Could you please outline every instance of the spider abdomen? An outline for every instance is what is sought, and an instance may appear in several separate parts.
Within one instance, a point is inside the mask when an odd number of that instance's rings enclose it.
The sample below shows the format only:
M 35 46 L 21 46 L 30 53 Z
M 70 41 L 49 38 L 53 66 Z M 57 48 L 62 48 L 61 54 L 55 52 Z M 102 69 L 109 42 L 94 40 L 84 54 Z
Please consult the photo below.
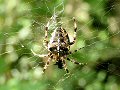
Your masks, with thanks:
M 49 43 L 48 46 L 49 51 L 50 51 L 55 54 L 58 54 L 58 52 L 60 56 L 65 55 L 67 55 L 69 50 L 69 45 L 70 41 L 67 33 L 64 29 L 60 28 L 56 28 L 52 34 L 52 38 L 51 36 L 50 41 Z

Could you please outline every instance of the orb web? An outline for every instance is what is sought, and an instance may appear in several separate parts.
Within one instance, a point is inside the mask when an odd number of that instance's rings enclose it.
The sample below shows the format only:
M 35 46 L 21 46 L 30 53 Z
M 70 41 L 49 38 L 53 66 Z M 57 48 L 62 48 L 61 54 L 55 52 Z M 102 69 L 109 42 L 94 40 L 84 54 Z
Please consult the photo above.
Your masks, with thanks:
M 0 38 L 0 46 L 1 70 L 0 70 L 3 74 L 0 79 L 0 84 L 3 85 L 1 88 L 14 88 L 11 86 L 18 86 L 17 89 L 21 89 L 20 85 L 21 86 L 27 85 L 23 88 L 30 90 L 44 90 L 48 89 L 67 90 L 69 87 L 69 90 L 80 90 L 84 89 L 87 90 L 95 88 L 95 89 L 99 89 L 103 88 L 107 89 L 112 90 L 112 88 L 116 88 L 118 90 L 118 85 L 116 78 L 120 76 L 119 67 L 120 41 L 120 37 L 119 24 L 120 26 L 119 17 L 119 2 L 110 0 L 106 1 L 102 0 L 90 2 L 89 0 L 79 1 L 44 0 L 33 0 L 29 1 L 29 0 L 25 1 L 19 0 L 19 2 L 14 0 L 6 2 L 2 0 L 0 9 L 1 17 L 0 23 L 2 23 L 0 26 L 1 27 Z M 48 53 L 43 44 L 45 27 L 48 21 L 50 20 L 49 30 L 48 37 L 50 38 L 52 33 L 56 27 L 59 21 L 68 33 L 71 41 L 73 36 L 74 28 L 72 17 L 75 17 L 77 21 L 77 28 L 78 26 L 77 35 L 77 39 L 75 44 L 70 48 L 74 53 L 68 56 L 70 58 L 82 63 L 88 63 L 84 66 L 79 66 L 67 61 L 67 66 L 70 72 L 68 75 L 64 70 L 58 69 L 52 62 L 44 74 L 42 74 L 42 69 L 47 58 L 41 58 L 37 57 L 32 54 L 31 49 L 35 51 L 36 53 L 40 54 L 44 54 Z M 74 50 L 78 49 L 81 48 L 78 52 L 74 52 Z M 9 82 L 7 87 L 4 86 L 6 82 Z M 28 81 L 27 84 L 23 81 Z M 55 20 L 57 16 L 58 21 Z M 20 84 L 20 82 L 24 82 L 24 83 Z M 2 8 L 6 7 L 5 10 Z M 8 86 L 10 82 L 10 87 Z M 52 17 L 52 20 L 49 19 Z M 8 78 L 8 80 L 5 79 Z M 104 83 L 104 88 L 103 86 Z

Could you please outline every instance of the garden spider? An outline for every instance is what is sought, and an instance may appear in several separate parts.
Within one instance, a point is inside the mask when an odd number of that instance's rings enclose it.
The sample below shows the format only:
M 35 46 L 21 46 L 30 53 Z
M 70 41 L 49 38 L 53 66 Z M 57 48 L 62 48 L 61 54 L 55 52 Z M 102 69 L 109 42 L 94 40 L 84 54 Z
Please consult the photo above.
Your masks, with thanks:
M 49 53 L 45 55 L 41 55 L 37 54 L 33 51 L 31 50 L 34 55 L 34 56 L 43 57 L 48 57 L 48 59 L 44 67 L 43 72 L 46 70 L 49 65 L 49 63 L 53 60 L 55 60 L 56 63 L 54 64 L 59 66 L 58 67 L 58 68 L 63 69 L 63 67 L 68 74 L 69 71 L 68 70 L 64 59 L 68 59 L 66 60 L 73 62 L 75 64 L 83 65 L 82 64 L 84 63 L 80 63 L 73 60 L 69 60 L 71 59 L 67 58 L 67 54 L 68 55 L 72 53 L 68 50 L 70 50 L 70 46 L 74 44 L 76 39 L 76 36 L 77 26 L 75 18 L 73 18 L 74 22 L 74 35 L 73 40 L 71 43 L 68 35 L 68 34 L 65 29 L 60 26 L 56 28 L 52 34 L 52 37 L 50 38 L 50 42 L 48 42 L 48 33 L 49 21 L 47 24 L 45 28 L 45 36 L 44 43 L 45 41 L 45 46 Z M 80 47 L 78 50 L 81 49 Z M 76 49 L 75 52 L 77 51 Z

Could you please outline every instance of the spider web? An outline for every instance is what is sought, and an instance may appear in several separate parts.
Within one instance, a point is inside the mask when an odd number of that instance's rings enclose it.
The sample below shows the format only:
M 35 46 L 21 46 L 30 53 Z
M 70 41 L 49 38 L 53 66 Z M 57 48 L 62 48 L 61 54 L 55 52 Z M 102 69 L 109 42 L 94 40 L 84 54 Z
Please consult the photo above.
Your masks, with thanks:
M 52 89 L 59 90 L 83 90 L 83 89 L 87 90 L 96 89 L 105 89 L 113 90 L 112 88 L 118 90 L 119 86 L 116 79 L 119 78 L 120 73 L 119 70 L 120 51 L 120 40 L 119 42 L 120 37 L 119 24 L 120 24 L 119 19 L 119 3 L 116 4 L 117 0 L 111 6 L 112 0 L 108 1 L 102 0 L 96 1 L 98 0 L 93 0 L 93 3 L 88 0 L 83 1 L 75 0 L 77 1 L 45 0 L 31 0 L 24 1 L 20 0 L 18 1 L 12 0 L 10 1 L 1 1 L 0 9 L 1 21 L 0 19 L 1 26 L 0 24 L 1 29 L 0 34 L 0 60 L 1 58 L 0 65 L 1 63 L 0 70 L 1 73 L 0 78 L 0 85 L 3 85 L 0 90 L 6 90 L 3 88 L 11 89 L 16 88 L 17 90 L 21 89 L 36 90 L 54 90 Z M 40 54 L 44 54 L 48 53 L 43 44 L 44 36 L 44 28 L 48 21 L 53 17 L 50 22 L 49 31 L 49 38 L 51 34 L 56 27 L 58 23 L 56 20 L 57 15 L 59 21 L 66 30 L 70 37 L 71 42 L 72 38 L 74 29 L 73 21 L 72 17 L 75 17 L 77 21 L 77 28 L 78 26 L 77 35 L 77 39 L 75 44 L 70 48 L 74 53 L 68 57 L 82 63 L 87 63 L 87 65 L 83 66 L 74 65 L 73 63 L 66 61 L 70 74 L 66 74 L 64 70 L 57 69 L 57 66 L 53 65 L 55 63 L 51 63 L 45 74 L 42 74 L 42 70 L 44 63 L 48 58 L 40 58 L 35 56 L 31 53 L 31 49 L 35 51 L 36 53 Z M 77 53 L 73 51 L 79 48 L 82 48 Z M 4 87 L 6 82 L 8 82 L 7 86 Z M 105 10 L 102 7 L 106 5 Z M 113 12 L 117 11 L 118 15 Z

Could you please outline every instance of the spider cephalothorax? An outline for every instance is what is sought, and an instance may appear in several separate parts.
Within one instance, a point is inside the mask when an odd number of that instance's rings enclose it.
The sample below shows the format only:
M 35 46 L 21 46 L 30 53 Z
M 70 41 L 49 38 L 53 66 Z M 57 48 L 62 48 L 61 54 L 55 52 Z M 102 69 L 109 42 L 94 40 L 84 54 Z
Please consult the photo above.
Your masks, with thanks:
M 51 61 L 53 60 L 57 63 L 54 64 L 59 66 L 57 67 L 61 69 L 64 68 L 67 72 L 67 73 L 69 72 L 66 66 L 65 59 L 66 59 L 76 64 L 82 64 L 80 63 L 79 63 L 73 60 L 69 60 L 71 59 L 67 58 L 67 55 L 71 54 L 70 50 L 69 52 L 70 48 L 70 45 L 74 44 L 76 39 L 76 33 L 77 27 L 75 18 L 73 18 L 74 20 L 74 35 L 73 39 L 74 38 L 72 42 L 70 42 L 69 37 L 65 29 L 61 27 L 61 25 L 56 28 L 52 34 L 52 38 L 51 36 L 50 41 L 48 41 L 48 33 L 49 21 L 47 24 L 45 30 L 45 40 L 44 38 L 45 45 L 49 53 L 46 55 L 42 55 L 36 54 L 36 53 L 32 51 L 32 52 L 35 56 L 44 57 L 48 57 L 48 59 L 44 67 L 43 71 L 45 71 Z

